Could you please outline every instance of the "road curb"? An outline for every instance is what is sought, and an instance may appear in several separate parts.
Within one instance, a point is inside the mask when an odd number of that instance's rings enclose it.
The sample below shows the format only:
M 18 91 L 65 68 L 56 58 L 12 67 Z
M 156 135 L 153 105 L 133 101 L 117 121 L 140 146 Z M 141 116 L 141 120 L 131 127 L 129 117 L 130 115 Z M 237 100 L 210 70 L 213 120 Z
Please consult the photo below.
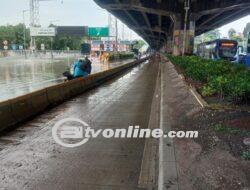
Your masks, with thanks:
M 158 186 L 158 169 L 159 171 L 158 164 L 159 166 L 158 161 L 159 160 L 158 155 L 159 143 L 158 139 L 152 138 L 146 138 L 144 148 L 140 174 L 138 182 L 138 186 L 141 188 L 144 188 L 152 190 L 156 190 Z M 157 67 L 158 73 L 156 77 L 155 86 L 154 92 L 151 105 L 150 114 L 148 125 L 148 128 L 152 130 L 157 128 L 159 127 L 160 111 L 160 82 L 159 73 L 160 75 L 159 69 L 160 65 L 158 63 Z M 152 63 L 150 64 L 154 64 L 156 63 Z
M 175 153 L 175 148 L 173 139 L 161 137 L 159 141 L 159 165 L 158 186 L 158 190 L 178 190 L 179 188 L 178 180 L 177 163 Z M 160 67 L 160 72 L 161 72 L 160 76 L 161 86 L 160 90 L 161 94 L 160 113 L 160 129 L 162 129 L 164 133 L 165 134 L 171 131 L 171 125 L 166 116 L 168 111 L 168 107 L 166 105 L 165 100 L 165 96 L 164 91 L 165 93 L 164 85 L 165 87 L 165 82 L 163 78 L 164 76 L 164 70 L 163 70 L 166 66 L 166 64 L 161 64 Z

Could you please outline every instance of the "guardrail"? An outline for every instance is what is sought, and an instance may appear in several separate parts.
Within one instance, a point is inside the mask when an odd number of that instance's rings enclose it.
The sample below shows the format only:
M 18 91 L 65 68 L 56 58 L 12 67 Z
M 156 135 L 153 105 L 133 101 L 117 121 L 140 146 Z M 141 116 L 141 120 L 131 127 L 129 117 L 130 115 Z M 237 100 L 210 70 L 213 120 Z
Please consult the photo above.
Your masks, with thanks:
M 81 56 L 81 55 L 80 51 L 74 50 L 51 50 L 34 50 L 36 51 L 28 50 L 0 50 L 0 57 L 7 57 L 12 56 L 25 57 L 46 58 L 51 58 L 51 56 L 56 57 L 54 58 L 61 57 L 70 56 L 77 57 Z
M 106 71 L 104 71 L 90 75 L 84 78 L 80 78 L 65 82 L 48 87 L 16 98 L 10 99 L 0 103 L 0 131 L 2 131 L 21 122 L 27 121 L 30 118 L 46 110 L 47 108 L 52 107 L 66 100 L 82 93 L 87 90 L 91 89 L 112 78 L 118 74 L 132 67 L 149 59 L 147 56 L 146 58 L 119 66 Z

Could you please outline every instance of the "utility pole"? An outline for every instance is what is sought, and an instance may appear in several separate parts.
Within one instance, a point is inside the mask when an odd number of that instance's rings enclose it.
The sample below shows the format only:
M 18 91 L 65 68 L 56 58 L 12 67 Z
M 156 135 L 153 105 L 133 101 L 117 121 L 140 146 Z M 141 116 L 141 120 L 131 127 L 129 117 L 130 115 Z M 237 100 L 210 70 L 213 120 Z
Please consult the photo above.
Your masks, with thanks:
M 187 30 L 188 14 L 190 7 L 190 0 L 185 0 L 184 5 L 185 14 L 184 27 L 184 32 L 183 43 L 182 54 L 184 57 L 186 48 Z
M 116 17 L 115 20 L 115 29 L 116 33 L 115 37 L 116 43 L 116 51 L 118 51 L 118 22 Z
M 107 50 L 110 51 L 110 41 L 111 27 L 111 15 L 112 14 L 108 13 L 108 25 L 109 31 L 108 42 L 108 46 Z
M 30 0 L 30 27 L 34 27 L 39 26 L 39 0 Z M 36 47 L 35 38 L 34 36 L 31 36 L 30 46 L 32 50 L 35 50 Z
M 123 42 L 125 40 L 124 37 L 125 39 L 124 34 L 124 24 L 122 24 L 122 38 Z
M 39 17 L 39 2 L 42 1 L 53 1 L 51 0 L 30 0 L 30 27 L 35 27 L 40 26 Z M 36 48 L 35 37 L 33 36 L 31 36 L 31 40 L 30 45 L 31 49 L 35 49 Z
M 23 48 L 25 56 L 25 59 L 27 59 L 26 48 L 26 32 L 25 17 L 25 12 L 28 12 L 30 10 L 23 10 Z

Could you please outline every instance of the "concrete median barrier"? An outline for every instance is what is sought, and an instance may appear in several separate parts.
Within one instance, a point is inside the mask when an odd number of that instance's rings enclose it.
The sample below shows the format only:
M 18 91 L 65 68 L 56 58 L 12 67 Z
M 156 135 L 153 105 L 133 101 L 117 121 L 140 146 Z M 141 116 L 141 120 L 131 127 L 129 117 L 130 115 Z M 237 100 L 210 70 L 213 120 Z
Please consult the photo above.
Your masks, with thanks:
M 32 101 L 31 94 L 26 94 L 28 95 L 21 96 L 17 98 L 10 100 L 12 111 L 13 116 L 16 121 L 19 122 L 24 121 L 30 117 L 35 115 L 35 113 L 32 106 Z
M 44 89 L 31 93 L 31 102 L 34 112 L 37 113 L 41 112 L 46 109 L 49 105 L 49 103 L 47 95 L 47 90 L 45 89 Z
M 79 94 L 83 92 L 83 90 L 82 85 L 80 81 L 81 81 L 80 77 L 79 79 L 74 80 L 63 83 L 62 90 L 62 95 L 64 100 L 68 99 Z
M 47 95 L 49 104 L 53 106 L 54 105 L 56 105 L 60 103 L 64 100 L 63 93 L 62 94 L 63 90 L 63 85 L 65 84 L 61 83 L 63 84 L 60 84 L 48 87 L 47 89 L 46 87 L 47 93 Z
M 12 114 L 12 110 L 10 101 L 9 100 L 7 101 L 1 102 L 0 107 L 0 131 L 4 130 L 5 129 L 10 126 L 15 125 L 17 122 L 14 118 Z
M 82 93 L 87 90 L 95 87 L 108 80 L 112 78 L 118 74 L 138 64 L 147 60 L 149 58 L 145 58 L 138 61 L 134 61 L 130 63 L 120 66 L 113 68 L 109 70 L 93 74 L 85 78 L 80 78 L 73 80 L 54 85 L 41 90 L 36 91 L 29 94 L 12 99 L 4 102 L 0 102 L 0 131 L 1 131 L 20 122 L 22 122 L 35 115 L 43 111 L 48 107 L 51 107 L 60 103 L 66 100 Z

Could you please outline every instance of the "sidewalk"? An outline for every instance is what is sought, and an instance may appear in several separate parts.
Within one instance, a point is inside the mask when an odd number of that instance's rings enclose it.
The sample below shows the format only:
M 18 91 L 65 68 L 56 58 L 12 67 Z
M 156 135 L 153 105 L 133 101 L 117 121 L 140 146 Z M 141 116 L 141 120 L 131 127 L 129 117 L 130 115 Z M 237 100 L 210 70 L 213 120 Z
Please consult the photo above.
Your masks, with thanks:
M 169 62 L 165 62 L 161 64 L 161 101 L 161 115 L 160 128 L 164 131 L 164 135 L 165 134 L 170 131 L 180 118 L 184 117 L 188 114 L 199 111 L 201 107 L 191 94 L 188 88 L 183 81 L 174 68 L 174 66 Z M 159 156 L 159 190 L 164 190 L 166 189 L 171 190 L 175 190 L 179 189 L 178 176 L 177 168 L 178 166 L 176 159 L 175 146 L 173 139 L 167 138 L 160 139 Z
M 173 139 L 165 138 L 160 139 L 159 154 L 159 181 L 158 179 L 159 190 L 192 190 L 196 189 L 209 190 L 248 190 L 250 186 L 250 175 L 249 177 L 250 166 L 249 161 L 245 160 L 239 155 L 250 148 L 243 144 L 243 139 L 249 136 L 249 126 L 244 128 L 243 121 L 246 125 L 250 118 L 250 113 L 245 113 L 233 111 L 213 110 L 203 109 L 190 90 L 188 85 L 183 81 L 176 71 L 172 63 L 164 61 L 161 64 L 161 109 L 160 126 L 166 134 L 169 130 L 178 131 L 198 131 L 199 135 L 197 139 L 181 138 L 177 138 Z

